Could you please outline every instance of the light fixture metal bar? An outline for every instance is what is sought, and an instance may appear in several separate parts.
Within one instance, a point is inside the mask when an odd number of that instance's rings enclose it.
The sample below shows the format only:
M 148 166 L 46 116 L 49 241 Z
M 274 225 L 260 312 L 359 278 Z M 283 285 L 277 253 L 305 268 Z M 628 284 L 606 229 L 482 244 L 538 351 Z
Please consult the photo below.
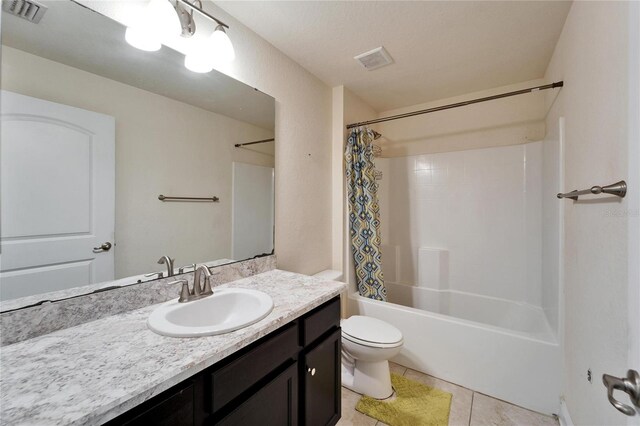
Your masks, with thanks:
M 189 1 L 185 0 L 175 0 L 178 2 L 188 7 L 197 12 L 203 16 L 210 19 L 214 21 L 219 25 L 220 25 L 228 29 L 229 27 L 228 25 L 206 12 L 201 8 L 190 3 Z

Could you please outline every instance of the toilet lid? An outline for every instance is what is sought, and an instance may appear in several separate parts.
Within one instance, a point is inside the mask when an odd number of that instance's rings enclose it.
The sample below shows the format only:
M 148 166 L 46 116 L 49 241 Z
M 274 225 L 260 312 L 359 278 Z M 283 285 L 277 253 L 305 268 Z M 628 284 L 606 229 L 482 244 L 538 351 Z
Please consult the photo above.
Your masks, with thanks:
M 341 322 L 342 333 L 343 333 L 356 339 L 368 342 L 383 344 L 394 344 L 402 341 L 402 333 L 395 327 L 381 320 L 371 317 L 355 315 Z

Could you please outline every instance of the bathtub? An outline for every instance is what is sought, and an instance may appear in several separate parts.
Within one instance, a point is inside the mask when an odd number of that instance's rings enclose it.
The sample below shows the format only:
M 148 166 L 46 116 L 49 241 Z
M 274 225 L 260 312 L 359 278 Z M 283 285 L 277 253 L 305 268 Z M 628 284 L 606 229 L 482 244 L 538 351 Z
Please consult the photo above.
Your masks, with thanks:
M 348 296 L 349 315 L 368 315 L 388 322 L 402 331 L 404 338 L 404 345 L 401 352 L 393 361 L 408 367 L 535 411 L 550 414 L 559 413 L 561 380 L 561 356 L 560 347 L 554 332 L 549 326 L 543 311 L 539 308 L 506 300 L 453 291 L 441 291 L 394 283 L 386 283 L 389 302 L 380 302 L 352 293 Z

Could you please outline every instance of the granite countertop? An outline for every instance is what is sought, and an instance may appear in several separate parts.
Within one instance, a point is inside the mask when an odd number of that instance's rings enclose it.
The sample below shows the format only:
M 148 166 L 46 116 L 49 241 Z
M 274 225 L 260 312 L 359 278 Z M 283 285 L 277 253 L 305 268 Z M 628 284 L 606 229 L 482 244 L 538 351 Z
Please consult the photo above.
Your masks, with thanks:
M 132 408 L 217 362 L 336 296 L 345 289 L 345 284 L 278 270 L 267 272 L 221 285 L 215 288 L 235 287 L 257 289 L 269 294 L 274 302 L 274 309 L 266 318 L 248 327 L 222 335 L 197 338 L 174 338 L 161 336 L 148 329 L 146 323 L 147 317 L 158 305 L 151 306 L 98 320 L 0 348 L 0 422 L 5 425 L 101 424 Z

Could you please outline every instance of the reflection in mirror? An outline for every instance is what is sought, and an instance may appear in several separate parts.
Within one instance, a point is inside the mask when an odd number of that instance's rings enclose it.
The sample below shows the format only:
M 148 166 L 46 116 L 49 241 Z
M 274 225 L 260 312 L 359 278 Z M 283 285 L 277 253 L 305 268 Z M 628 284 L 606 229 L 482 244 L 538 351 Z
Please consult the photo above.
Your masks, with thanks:
M 273 252 L 274 218 L 274 141 L 237 147 L 236 144 L 274 138 L 274 99 L 217 71 L 205 74 L 190 73 L 184 66 L 184 56 L 163 46 L 158 52 L 144 52 L 133 48 L 124 41 L 124 26 L 71 1 L 48 1 L 48 9 L 37 24 L 9 14 L 2 13 L 2 54 L 1 213 L 0 301 L 35 295 L 45 300 L 78 294 L 109 286 L 124 285 L 193 270 L 192 264 L 203 263 L 213 266 Z

